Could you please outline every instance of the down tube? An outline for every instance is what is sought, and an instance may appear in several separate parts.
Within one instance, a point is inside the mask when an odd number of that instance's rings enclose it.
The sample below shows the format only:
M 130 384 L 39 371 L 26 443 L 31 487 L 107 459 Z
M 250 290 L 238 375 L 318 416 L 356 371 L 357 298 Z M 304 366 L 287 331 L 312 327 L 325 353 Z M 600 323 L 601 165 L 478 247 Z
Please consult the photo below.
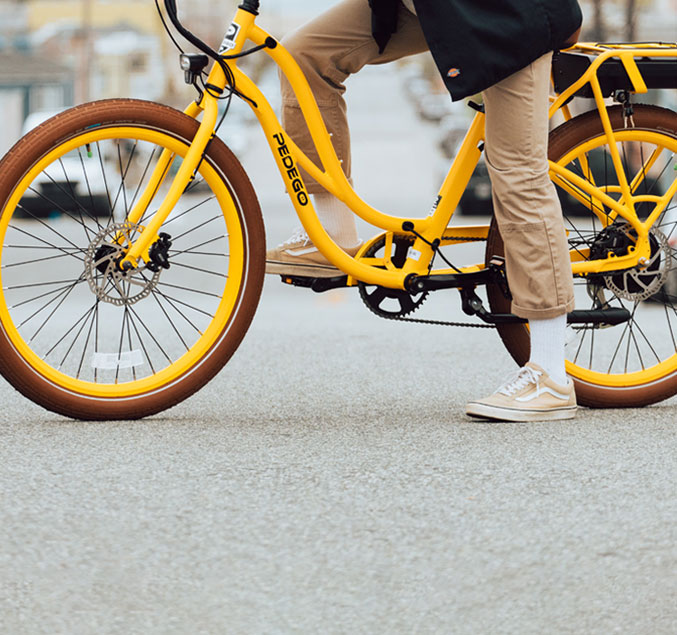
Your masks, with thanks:
M 256 85 L 238 69 L 234 68 L 236 83 L 256 104 L 250 104 L 263 129 L 288 193 L 301 222 L 312 241 L 329 261 L 342 271 L 364 282 L 392 288 L 404 288 L 404 280 L 407 274 L 402 271 L 388 271 L 374 268 L 359 262 L 345 253 L 331 238 L 322 226 L 320 222 L 297 166 L 297 162 L 292 154 L 293 145 L 282 128 L 272 108 Z M 397 219 L 401 225 L 402 219 Z

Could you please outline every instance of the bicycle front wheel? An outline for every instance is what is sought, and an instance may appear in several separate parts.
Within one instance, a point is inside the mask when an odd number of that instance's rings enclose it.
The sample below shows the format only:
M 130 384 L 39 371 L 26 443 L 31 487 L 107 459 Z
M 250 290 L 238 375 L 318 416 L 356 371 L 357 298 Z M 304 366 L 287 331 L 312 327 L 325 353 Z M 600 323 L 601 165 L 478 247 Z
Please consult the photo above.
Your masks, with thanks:
M 674 247 L 677 243 L 677 113 L 653 106 L 637 105 L 632 120 L 624 120 L 622 107 L 609 109 L 625 174 L 631 186 L 639 219 L 646 219 L 659 204 L 665 208 L 650 230 L 651 259 L 644 267 L 602 275 L 576 276 L 574 280 L 577 309 L 621 307 L 630 311 L 630 321 L 616 326 L 569 325 L 566 348 L 568 373 L 575 380 L 578 403 L 592 407 L 636 407 L 656 402 L 677 394 L 677 271 Z M 618 177 L 612 163 L 607 141 L 597 112 L 593 111 L 573 119 L 551 132 L 548 157 L 617 199 L 621 197 Z M 590 259 L 592 253 L 605 253 L 609 248 L 626 254 L 633 242 L 633 233 L 622 218 L 614 218 L 610 210 L 591 200 L 584 202 L 565 197 L 563 211 L 572 261 Z M 520 366 L 528 360 L 530 351 L 528 328 L 522 325 L 502 325 L 497 329 L 507 349 Z M 487 263 L 493 255 L 503 255 L 503 243 L 496 223 L 492 222 L 487 243 Z M 492 287 L 487 292 L 491 309 L 497 312 L 509 311 L 510 303 L 499 289 Z
M 161 105 L 134 100 L 108 100 L 79 106 L 47 121 L 19 141 L 0 164 L 0 371 L 20 392 L 47 409 L 76 418 L 97 420 L 138 418 L 162 411 L 190 396 L 212 378 L 234 353 L 248 328 L 259 300 L 264 275 L 265 239 L 260 209 L 253 189 L 238 160 L 218 138 L 212 140 L 197 173 L 166 220 L 154 245 L 136 270 L 124 275 L 116 265 L 160 204 L 198 128 L 198 122 L 177 111 Z M 147 188 L 161 155 L 171 158 L 157 187 Z M 128 214 L 145 194 L 150 200 L 142 217 L 133 223 Z

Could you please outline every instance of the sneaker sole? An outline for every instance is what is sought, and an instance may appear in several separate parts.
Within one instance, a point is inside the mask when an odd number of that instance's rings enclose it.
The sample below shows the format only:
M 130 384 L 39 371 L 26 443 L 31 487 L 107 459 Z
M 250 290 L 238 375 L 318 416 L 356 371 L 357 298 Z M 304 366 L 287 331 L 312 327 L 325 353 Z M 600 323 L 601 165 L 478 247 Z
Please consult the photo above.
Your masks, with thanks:
M 265 274 L 289 275 L 319 278 L 329 278 L 344 275 L 340 270 L 332 266 L 293 264 L 288 262 L 272 261 L 266 261 L 266 265 Z
M 550 408 L 541 410 L 529 409 L 529 410 L 498 407 L 477 403 L 472 403 L 467 405 L 466 410 L 466 414 L 472 417 L 479 418 L 512 422 L 529 422 L 563 420 L 576 418 L 577 406 L 568 406 L 554 409 Z

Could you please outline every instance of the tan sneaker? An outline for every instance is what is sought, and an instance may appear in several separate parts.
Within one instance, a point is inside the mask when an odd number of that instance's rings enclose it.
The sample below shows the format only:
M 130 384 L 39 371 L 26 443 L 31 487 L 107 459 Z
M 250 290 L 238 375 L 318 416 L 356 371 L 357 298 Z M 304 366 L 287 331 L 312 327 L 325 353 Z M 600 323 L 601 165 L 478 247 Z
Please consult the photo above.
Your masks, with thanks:
M 289 275 L 311 277 L 333 277 L 343 275 L 341 271 L 329 262 L 314 245 L 304 231 L 298 230 L 290 239 L 266 253 L 266 274 Z M 354 256 L 362 245 L 360 243 L 352 248 L 343 248 L 348 255 Z
M 577 408 L 573 382 L 570 379 L 565 387 L 555 383 L 541 367 L 532 363 L 528 363 L 494 393 L 485 399 L 469 402 L 466 407 L 466 413 L 473 417 L 519 422 L 570 419 L 575 417 Z

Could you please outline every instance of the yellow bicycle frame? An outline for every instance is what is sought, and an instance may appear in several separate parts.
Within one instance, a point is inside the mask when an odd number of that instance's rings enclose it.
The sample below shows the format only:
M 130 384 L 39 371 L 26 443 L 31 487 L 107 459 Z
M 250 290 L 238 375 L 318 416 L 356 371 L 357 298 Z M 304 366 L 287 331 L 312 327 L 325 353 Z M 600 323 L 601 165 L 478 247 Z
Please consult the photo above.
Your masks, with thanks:
M 254 82 L 237 67 L 237 59 L 223 58 L 233 75 L 238 91 L 246 96 L 263 129 L 292 202 L 302 224 L 314 244 L 329 261 L 348 275 L 349 285 L 357 280 L 390 288 L 404 288 L 405 280 L 410 274 L 427 275 L 434 251 L 430 244 L 439 239 L 443 245 L 465 242 L 465 238 L 486 238 L 489 226 L 467 226 L 455 228 L 464 238 L 455 238 L 448 225 L 480 158 L 484 132 L 484 113 L 478 112 L 474 118 L 439 192 L 437 204 L 428 217 L 406 219 L 389 215 L 375 209 L 360 198 L 346 178 L 315 100 L 303 73 L 289 52 L 255 23 L 256 15 L 246 10 L 238 9 L 233 22 L 238 27 L 229 55 L 239 55 L 248 39 L 256 45 L 275 44 L 264 49 L 286 76 L 295 93 L 321 162 L 321 168 L 306 156 L 287 135 L 269 103 Z M 637 231 L 638 241 L 627 256 L 572 262 L 574 274 L 606 271 L 635 266 L 650 255 L 649 230 L 677 189 L 677 181 L 656 203 L 656 210 L 643 222 L 637 218 L 633 204 L 643 198 L 633 196 L 633 182 L 626 178 L 596 72 L 604 61 L 612 57 L 621 58 L 636 92 L 646 92 L 646 86 L 634 60 L 638 56 L 677 56 L 677 49 L 645 48 L 603 48 L 580 44 L 578 49 L 600 53 L 588 70 L 571 86 L 554 100 L 550 108 L 550 116 L 566 105 L 568 98 L 587 82 L 591 83 L 619 180 L 620 196 L 617 200 L 598 187 L 563 167 L 551 162 L 551 175 L 554 182 L 585 204 L 595 201 L 593 210 L 604 224 L 610 222 L 602 207 L 612 210 L 612 217 L 621 216 Z M 299 171 L 298 165 L 365 221 L 386 231 L 386 240 L 392 241 L 392 234 L 406 234 L 402 223 L 410 221 L 418 235 L 403 267 L 398 268 L 389 263 L 389 256 L 379 259 L 361 258 L 369 242 L 354 258 L 345 253 L 330 237 L 321 225 Z M 216 125 L 218 99 L 207 90 L 199 103 L 193 103 L 183 112 L 194 118 L 203 117 L 198 131 L 163 201 L 122 262 L 122 266 L 135 266 L 156 239 L 160 228 L 196 170 Z M 141 219 L 167 173 L 173 157 L 166 151 L 160 158 L 152 176 L 150 184 L 130 214 L 129 221 L 135 223 Z M 227 79 L 219 64 L 213 64 L 207 84 L 225 90 Z M 462 268 L 462 272 L 476 271 L 484 266 L 480 264 Z M 432 274 L 444 274 L 450 270 L 436 270 Z M 659 157 L 653 156 L 647 164 L 653 164 Z
M 645 44 L 638 48 L 630 44 L 614 46 L 580 43 L 573 48 L 582 52 L 596 55 L 589 67 L 578 79 L 552 101 L 549 112 L 550 118 L 563 107 L 574 94 L 586 84 L 590 84 L 606 137 L 619 184 L 604 191 L 559 165 L 550 161 L 551 177 L 554 182 L 581 202 L 589 206 L 592 200 L 592 210 L 603 225 L 610 224 L 618 215 L 626 220 L 637 233 L 638 239 L 635 248 L 627 256 L 595 261 L 573 262 L 572 267 L 574 274 L 597 273 L 610 270 L 636 266 L 642 259 L 650 256 L 649 231 L 677 192 L 677 178 L 662 196 L 633 196 L 640 179 L 657 161 L 662 150 L 658 147 L 641 167 L 633 179 L 628 181 L 617 144 L 618 135 L 614 133 L 597 73 L 601 65 L 612 58 L 620 59 L 636 93 L 646 93 L 648 89 L 636 62 L 636 58 L 647 57 L 677 57 L 677 47 L 657 44 Z M 645 221 L 641 221 L 635 212 L 635 202 L 648 201 L 656 202 L 655 208 Z M 639 134 L 638 141 L 645 140 L 650 142 L 651 133 Z M 620 199 L 611 198 L 607 192 L 620 193 Z M 613 212 L 607 215 L 603 209 L 605 205 Z

